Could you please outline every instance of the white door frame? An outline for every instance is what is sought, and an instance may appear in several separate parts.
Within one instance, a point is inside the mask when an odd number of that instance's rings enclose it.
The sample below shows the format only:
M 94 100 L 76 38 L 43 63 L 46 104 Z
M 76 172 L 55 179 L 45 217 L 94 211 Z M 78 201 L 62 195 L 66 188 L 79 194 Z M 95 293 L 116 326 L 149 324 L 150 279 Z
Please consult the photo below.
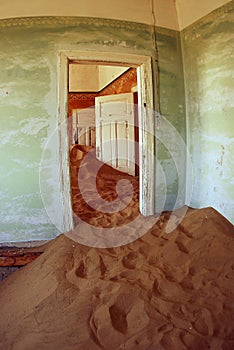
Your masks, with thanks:
M 72 51 L 61 51 L 59 54 L 59 76 L 58 99 L 58 122 L 59 144 L 60 179 L 64 213 L 64 229 L 67 231 L 74 229 L 73 220 L 71 196 L 70 171 L 69 144 L 68 106 L 68 69 L 69 61 L 78 61 L 86 63 L 104 64 L 107 65 L 137 67 L 139 126 L 139 162 L 140 210 L 143 215 L 148 216 L 154 214 L 155 204 L 155 163 L 154 118 L 154 114 L 152 72 L 152 61 L 150 56 L 119 53 L 103 52 L 71 50 Z

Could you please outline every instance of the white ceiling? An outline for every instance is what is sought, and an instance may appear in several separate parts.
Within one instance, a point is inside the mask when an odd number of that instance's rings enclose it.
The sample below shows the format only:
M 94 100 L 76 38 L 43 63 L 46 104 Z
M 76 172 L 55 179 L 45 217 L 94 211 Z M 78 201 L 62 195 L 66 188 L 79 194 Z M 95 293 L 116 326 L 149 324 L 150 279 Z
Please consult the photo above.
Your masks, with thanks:
M 98 92 L 108 85 L 117 78 L 129 69 L 129 67 L 111 66 L 100 65 L 88 64 L 83 64 L 69 63 L 69 92 Z
M 178 18 L 179 28 L 180 30 L 183 29 L 200 18 L 206 15 L 217 8 L 233 0 L 175 0 L 176 2 L 177 14 Z
M 0 18 L 26 17 L 35 16 L 76 16 L 95 17 L 115 19 L 125 20 L 150 24 L 154 23 L 152 12 L 153 8 L 155 13 L 156 25 L 176 30 L 180 30 L 217 8 L 233 0 L 117 0 L 101 0 L 97 1 L 91 0 L 78 0 L 69 2 L 66 0 L 42 0 L 38 1 L 26 0 L 14 0 L 8 1 L 4 0 L 0 0 Z

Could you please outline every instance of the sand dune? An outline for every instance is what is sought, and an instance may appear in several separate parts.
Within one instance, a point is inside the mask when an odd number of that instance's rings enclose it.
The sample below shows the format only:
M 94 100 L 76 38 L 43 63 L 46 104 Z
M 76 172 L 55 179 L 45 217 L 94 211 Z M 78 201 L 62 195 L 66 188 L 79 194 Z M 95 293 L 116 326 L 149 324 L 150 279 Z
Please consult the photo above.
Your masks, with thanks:
M 43 254 L 33 262 L 22 269 L 14 273 L 0 284 L 0 348 L 6 350 L 10 349 L 19 350 L 59 349 L 63 350 L 92 349 L 204 349 L 234 349 L 233 300 L 234 293 L 233 282 L 233 250 L 234 246 L 233 226 L 211 207 L 203 210 L 189 210 L 179 227 L 169 235 L 164 232 L 168 214 L 163 214 L 152 229 L 140 239 L 128 245 L 120 247 L 105 249 L 92 248 L 80 245 L 63 234 L 50 243 Z
M 171 213 L 162 213 L 149 230 L 140 238 L 129 244 L 117 247 L 97 248 L 82 245 L 72 240 L 77 231 L 61 235 L 47 245 L 43 254 L 34 261 L 5 279 L 0 285 L 0 349 L 9 350 L 115 350 L 120 349 L 139 350 L 203 350 L 207 349 L 222 350 L 234 349 L 233 299 L 234 295 L 233 273 L 234 265 L 234 228 L 228 221 L 212 208 L 196 210 L 189 208 L 186 215 L 170 234 L 165 233 Z M 137 179 L 130 179 L 133 185 L 135 200 L 130 201 L 125 210 L 125 214 L 118 212 L 109 214 L 94 210 L 89 205 L 81 218 L 91 224 L 94 230 L 112 224 L 113 229 L 130 221 L 139 214 L 137 203 Z M 110 199 L 115 195 L 115 181 L 121 174 L 115 172 L 109 173 L 109 186 L 103 184 L 103 195 Z M 174 223 L 180 216 L 180 210 L 173 213 Z M 99 179 L 100 183 L 106 175 L 105 167 Z M 82 207 L 78 200 L 74 202 L 80 212 Z

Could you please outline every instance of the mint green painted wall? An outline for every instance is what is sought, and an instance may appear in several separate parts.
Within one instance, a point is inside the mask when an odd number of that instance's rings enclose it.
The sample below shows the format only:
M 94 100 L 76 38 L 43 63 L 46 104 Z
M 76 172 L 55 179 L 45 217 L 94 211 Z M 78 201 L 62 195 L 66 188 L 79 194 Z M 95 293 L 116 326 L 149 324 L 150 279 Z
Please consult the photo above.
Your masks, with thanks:
M 159 60 L 159 85 L 160 107 L 162 116 L 170 123 L 159 122 L 159 126 L 155 133 L 157 137 L 156 146 L 157 155 L 156 178 L 156 211 L 159 212 L 163 209 L 167 210 L 171 210 L 177 207 L 183 206 L 185 202 L 186 164 L 186 154 L 184 150 L 186 139 L 186 127 L 185 106 L 184 91 L 183 68 L 181 50 L 180 33 L 176 31 L 163 28 L 157 28 L 157 45 Z M 182 192 L 178 189 L 182 187 Z M 174 126 L 175 130 L 171 130 Z M 181 136 L 181 140 L 177 139 Z
M 40 17 L 34 18 L 9 19 L 0 21 L 0 165 L 0 242 L 36 240 L 52 238 L 59 233 L 58 227 L 62 227 L 62 207 L 59 184 L 58 137 L 56 131 L 58 119 L 57 113 L 58 59 L 58 51 L 67 49 L 88 50 L 118 52 L 153 55 L 152 27 L 147 25 L 120 21 L 71 17 Z M 160 92 L 162 103 L 162 111 L 175 126 L 181 135 L 185 136 L 182 83 L 181 56 L 178 37 L 178 33 L 157 28 L 158 36 L 160 79 Z M 170 190 L 168 200 L 168 205 L 174 203 L 177 189 L 176 175 L 173 174 L 173 159 L 162 149 L 158 154 L 167 176 L 167 185 Z M 51 223 L 42 200 L 39 183 L 41 170 L 43 174 L 43 189 L 47 194 L 48 204 L 55 217 L 55 222 Z M 43 149 L 52 136 L 54 141 L 48 145 L 45 155 Z M 162 182 L 159 177 L 157 181 L 158 193 Z M 40 170 L 41 159 L 43 154 L 43 164 Z
M 193 192 L 190 205 L 196 207 L 212 206 L 233 222 L 234 222 L 234 148 L 234 122 L 233 85 L 234 38 L 233 24 L 234 20 L 233 7 L 234 2 L 231 2 L 206 16 L 182 31 L 181 36 L 183 52 L 186 94 L 187 124 L 187 134 L 188 146 L 193 164 L 194 171 Z

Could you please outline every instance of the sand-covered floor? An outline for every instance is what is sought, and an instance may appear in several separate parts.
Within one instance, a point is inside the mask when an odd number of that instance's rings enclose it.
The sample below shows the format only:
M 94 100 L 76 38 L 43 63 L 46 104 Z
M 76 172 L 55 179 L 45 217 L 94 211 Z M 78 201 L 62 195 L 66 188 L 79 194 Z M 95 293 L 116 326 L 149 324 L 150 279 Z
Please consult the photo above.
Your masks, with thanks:
M 71 147 L 70 155 L 71 187 L 73 207 L 74 216 L 74 220 L 76 224 L 81 220 L 94 226 L 103 228 L 121 226 L 134 220 L 139 214 L 139 178 L 127 174 L 116 170 L 109 166 L 99 161 L 96 157 L 95 148 L 86 146 L 75 145 Z M 123 186 L 119 189 L 119 193 L 116 192 L 116 184 L 122 180 Z M 122 199 L 117 203 L 118 196 Z M 124 179 L 127 183 L 123 183 Z M 99 198 L 103 200 L 98 201 Z M 111 204 L 115 201 L 114 205 Z
M 224 349 L 234 349 L 233 299 L 234 295 L 233 280 L 233 257 L 234 245 L 233 226 L 212 208 L 198 210 L 189 210 L 185 218 L 175 231 L 168 235 L 164 232 L 168 214 L 163 215 L 151 230 L 141 238 L 131 244 L 120 247 L 105 249 L 92 248 L 80 245 L 63 234 L 51 242 L 41 256 L 25 267 L 11 275 L 0 284 L 0 349 L 28 350 L 57 349 L 65 350 L 120 349 L 177 349 Z
M 163 213 L 154 224 L 144 235 L 133 242 L 119 247 L 99 248 L 82 245 L 71 239 L 76 233 L 61 235 L 47 245 L 43 254 L 31 263 L 11 275 L 0 283 L 0 349 L 7 350 L 115 350 L 120 349 L 139 350 L 194 350 L 229 350 L 234 349 L 234 325 L 233 314 L 234 292 L 234 228 L 225 218 L 212 208 L 196 210 L 189 208 L 184 218 L 169 235 L 166 231 L 170 213 Z M 125 218 L 127 222 L 137 216 L 136 204 L 131 201 L 125 214 L 115 213 L 101 217 L 101 211 L 93 217 L 91 209 L 87 219 L 97 230 L 104 222 L 107 226 L 117 216 L 113 229 L 119 225 L 118 220 Z M 173 214 L 174 220 L 182 214 L 179 210 Z M 110 182 L 106 189 L 112 187 Z

